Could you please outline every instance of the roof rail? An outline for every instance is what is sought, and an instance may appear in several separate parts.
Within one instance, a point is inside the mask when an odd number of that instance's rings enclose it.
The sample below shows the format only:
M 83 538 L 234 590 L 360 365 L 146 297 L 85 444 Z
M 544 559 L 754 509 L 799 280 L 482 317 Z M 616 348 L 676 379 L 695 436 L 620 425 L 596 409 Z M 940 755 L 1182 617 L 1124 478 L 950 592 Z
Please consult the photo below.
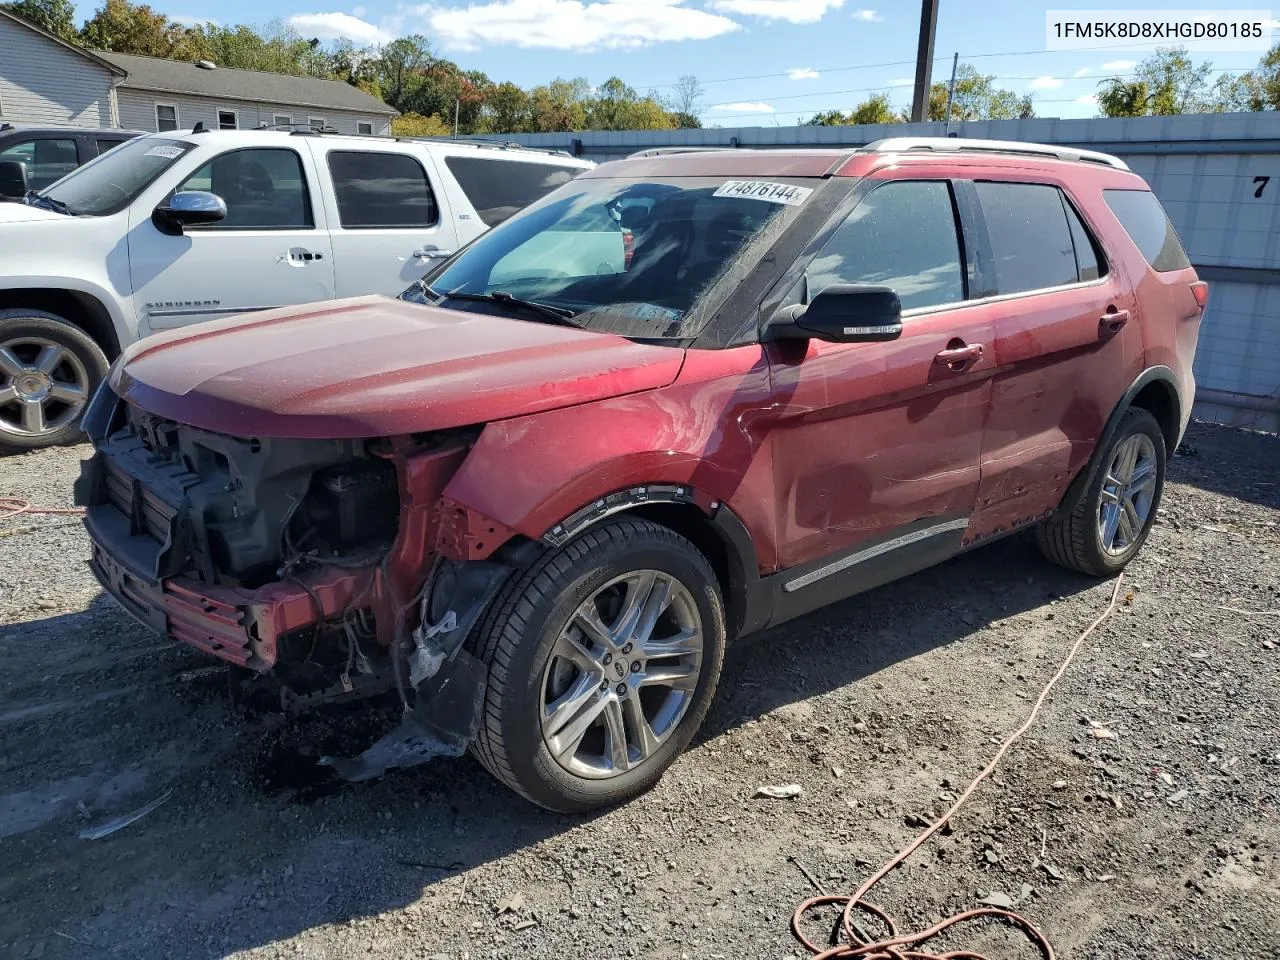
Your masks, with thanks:
M 705 146 L 672 146 L 670 147 L 656 147 L 643 149 L 627 155 L 624 159 L 651 157 L 674 154 L 724 151 L 737 149 L 733 147 Z
M 532 147 L 515 141 L 466 135 L 457 138 L 442 136 L 421 136 L 404 138 L 418 141 L 435 142 L 453 145 L 470 145 L 495 149 L 527 151 L 557 156 L 572 156 L 567 151 L 549 148 Z
M 875 141 L 862 148 L 870 152 L 901 152 L 924 151 L 949 152 L 982 152 L 1050 157 L 1066 161 L 1087 162 L 1108 166 L 1122 170 L 1130 169 L 1124 161 L 1115 156 L 1091 150 L 1026 142 L 946 137 L 895 137 Z

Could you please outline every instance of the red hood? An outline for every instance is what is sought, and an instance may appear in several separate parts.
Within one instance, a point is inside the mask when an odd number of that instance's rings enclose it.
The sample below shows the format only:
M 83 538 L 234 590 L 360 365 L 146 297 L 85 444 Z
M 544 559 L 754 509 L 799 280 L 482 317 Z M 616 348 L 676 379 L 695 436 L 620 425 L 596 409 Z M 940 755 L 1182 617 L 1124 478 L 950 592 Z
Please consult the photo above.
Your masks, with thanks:
M 139 407 L 172 420 L 231 435 L 271 437 L 355 438 L 415 433 L 496 420 L 661 387 L 673 381 L 683 361 L 683 349 L 637 344 L 619 336 L 477 313 L 445 310 L 375 296 L 268 311 L 219 320 L 146 338 L 127 350 L 111 381 L 116 392 Z

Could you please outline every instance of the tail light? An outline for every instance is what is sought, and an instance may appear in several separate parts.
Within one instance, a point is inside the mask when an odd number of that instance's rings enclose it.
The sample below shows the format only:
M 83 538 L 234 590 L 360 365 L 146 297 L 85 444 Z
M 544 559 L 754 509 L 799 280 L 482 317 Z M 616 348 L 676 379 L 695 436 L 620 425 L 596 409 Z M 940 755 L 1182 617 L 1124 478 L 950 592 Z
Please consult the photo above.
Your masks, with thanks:
M 1190 288 L 1197 303 L 1202 311 L 1207 307 L 1208 293 L 1208 284 L 1203 281 L 1195 281 L 1190 284 Z

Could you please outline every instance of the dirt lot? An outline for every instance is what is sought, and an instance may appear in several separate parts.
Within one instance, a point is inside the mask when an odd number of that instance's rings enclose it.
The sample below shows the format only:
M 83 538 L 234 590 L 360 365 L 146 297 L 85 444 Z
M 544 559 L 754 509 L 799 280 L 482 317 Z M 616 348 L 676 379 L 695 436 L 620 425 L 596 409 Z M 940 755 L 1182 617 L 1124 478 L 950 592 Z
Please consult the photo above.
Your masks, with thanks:
M 1110 588 L 1047 565 L 1026 538 L 1013 538 L 732 648 L 704 734 L 655 791 L 624 808 L 581 821 L 542 813 L 497 786 L 471 758 L 442 762 L 361 785 L 334 784 L 316 773 L 315 755 L 370 739 L 386 716 L 348 709 L 303 721 L 236 714 L 206 659 L 146 634 L 101 595 L 84 566 L 88 545 L 74 517 L 13 518 L 0 524 L 0 957 L 530 957 L 777 958 L 802 955 L 786 929 L 792 906 L 814 892 L 796 862 L 832 891 L 847 891 L 917 831 L 914 818 L 939 813 L 1021 718 L 1077 633 L 1105 606 Z M 1067 958 L 1280 958 L 1280 617 L 1230 611 L 1280 611 L 1280 439 L 1196 426 L 1188 439 L 1196 454 L 1175 459 L 1160 523 L 1128 578 L 1121 607 L 1086 646 L 1033 729 L 952 825 L 876 891 L 875 899 L 908 926 L 925 925 L 994 891 L 1012 896 Z M 64 505 L 84 447 L 0 460 L 0 493 Z M 169 792 L 172 798 L 143 819 L 102 841 L 79 839 L 78 832 Z M 973 930 L 963 941 L 996 957 L 1033 956 L 1001 930 Z M 759 785 L 798 783 L 805 789 L 797 800 L 753 799 Z

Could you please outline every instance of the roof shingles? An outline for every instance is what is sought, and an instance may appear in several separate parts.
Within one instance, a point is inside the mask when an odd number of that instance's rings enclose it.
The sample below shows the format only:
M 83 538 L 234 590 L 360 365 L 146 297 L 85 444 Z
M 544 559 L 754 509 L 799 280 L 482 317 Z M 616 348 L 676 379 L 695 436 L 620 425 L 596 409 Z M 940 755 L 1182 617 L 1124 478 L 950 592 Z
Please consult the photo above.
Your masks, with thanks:
M 121 87 L 244 101 L 359 111 L 393 116 L 397 111 L 377 98 L 345 82 L 231 68 L 201 69 L 193 63 L 95 50 L 93 54 L 126 71 L 128 76 L 120 83 Z

